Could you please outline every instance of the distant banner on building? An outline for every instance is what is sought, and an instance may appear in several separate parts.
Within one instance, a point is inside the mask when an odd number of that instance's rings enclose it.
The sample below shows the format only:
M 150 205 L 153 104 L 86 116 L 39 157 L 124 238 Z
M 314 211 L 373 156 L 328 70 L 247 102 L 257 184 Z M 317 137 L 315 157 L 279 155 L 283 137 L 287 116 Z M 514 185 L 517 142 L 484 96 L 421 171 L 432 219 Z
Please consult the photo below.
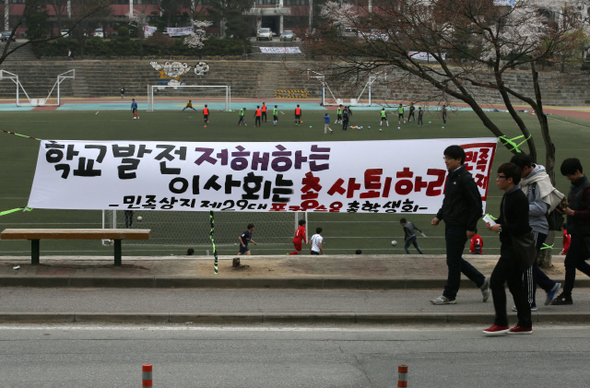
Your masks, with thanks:
M 133 141 L 41 141 L 35 175 L 28 204 L 32 208 L 55 209 L 81 209 L 210 211 L 292 212 L 296 211 L 346 213 L 364 213 L 435 214 L 441 206 L 447 173 L 443 160 L 443 150 L 451 144 L 460 144 L 466 151 L 466 167 L 472 174 L 481 194 L 485 209 L 491 167 L 496 147 L 496 138 L 439 139 L 341 142 L 212 142 L 208 143 Z
M 430 54 L 425 52 L 419 52 L 412 51 L 408 52 L 408 55 L 414 59 L 426 61 L 436 61 L 434 57 Z M 446 58 L 446 54 L 442 52 L 441 56 L 443 60 Z
M 183 36 L 190 35 L 194 33 L 194 28 L 192 27 L 167 27 L 165 30 L 167 34 L 171 37 Z
M 145 38 L 149 37 L 153 35 L 153 33 L 157 31 L 157 27 L 148 26 L 144 26 L 144 36 Z
M 261 52 L 267 54 L 300 54 L 302 53 L 299 47 L 260 47 Z

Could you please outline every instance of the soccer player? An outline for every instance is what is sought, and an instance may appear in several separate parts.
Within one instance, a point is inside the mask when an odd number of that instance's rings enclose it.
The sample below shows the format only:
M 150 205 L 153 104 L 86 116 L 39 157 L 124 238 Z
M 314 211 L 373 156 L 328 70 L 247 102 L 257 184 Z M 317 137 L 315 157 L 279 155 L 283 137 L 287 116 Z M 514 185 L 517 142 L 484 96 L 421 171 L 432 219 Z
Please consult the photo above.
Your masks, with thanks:
M 301 119 L 302 113 L 302 109 L 301 109 L 299 104 L 298 104 L 295 110 L 295 124 L 298 125 L 302 123 Z
M 261 125 L 261 120 L 262 112 L 259 105 L 258 107 L 257 105 L 254 116 L 255 120 L 255 127 L 260 127 Z
M 414 120 L 412 121 L 416 121 L 415 116 L 415 108 L 413 102 L 411 102 L 409 108 L 409 113 L 407 121 L 409 122 L 411 117 Z
M 193 107 L 191 99 L 190 101 L 189 99 L 186 105 L 182 110 L 183 111 L 187 109 L 191 109 L 195 111 L 197 110 Z
M 337 123 L 342 124 L 342 104 L 340 104 L 337 109 L 336 113 L 337 115 L 337 119 L 335 120 L 335 124 Z
M 402 124 L 401 123 L 402 120 L 405 124 L 406 121 L 404 117 L 404 109 L 402 104 L 399 104 L 399 106 L 397 110 L 398 112 L 398 124 Z
M 316 228 L 316 234 L 313 235 L 310 240 L 311 250 L 310 254 L 315 255 L 324 255 L 324 252 L 322 246 L 323 240 L 323 236 L 322 238 L 321 234 L 323 230 L 321 227 L 317 227 L 319 228 Z
M 387 119 L 387 116 L 385 108 L 382 108 L 381 114 L 380 127 L 384 121 L 385 123 L 386 121 L 386 125 L 389 126 L 389 123 Z
M 238 125 L 239 127 L 242 123 L 245 127 L 246 125 L 246 124 L 244 120 L 244 117 L 246 109 L 245 107 L 239 110 L 239 118 Z
M 304 220 L 299 220 L 299 226 L 296 231 L 293 241 L 294 246 L 296 250 L 288 254 L 291 255 L 297 255 L 301 252 L 302 248 L 302 242 L 306 244 L 307 244 L 306 235 L 306 221 Z
M 277 105 L 275 105 L 273 111 L 273 124 L 276 126 L 278 122 L 278 109 Z
M 137 101 L 136 103 L 135 99 L 132 99 L 132 102 L 131 107 L 133 115 L 133 119 L 139 119 L 139 116 L 137 112 L 138 106 Z
M 207 123 L 209 123 L 209 119 L 208 121 L 209 115 L 209 110 L 208 105 L 205 105 L 203 109 L 204 123 L 204 127 L 207 127 Z
M 262 103 L 262 107 L 261 109 L 262 113 L 261 120 L 264 120 L 264 122 L 267 122 L 267 107 L 265 103 L 265 102 Z
M 247 255 L 251 255 L 251 253 L 248 247 L 250 240 L 254 245 L 258 245 L 257 244 L 252 238 L 252 234 L 255 227 L 255 225 L 253 224 L 248 224 L 247 229 L 244 233 L 242 233 L 239 237 L 240 246 L 238 255 L 246 254 Z

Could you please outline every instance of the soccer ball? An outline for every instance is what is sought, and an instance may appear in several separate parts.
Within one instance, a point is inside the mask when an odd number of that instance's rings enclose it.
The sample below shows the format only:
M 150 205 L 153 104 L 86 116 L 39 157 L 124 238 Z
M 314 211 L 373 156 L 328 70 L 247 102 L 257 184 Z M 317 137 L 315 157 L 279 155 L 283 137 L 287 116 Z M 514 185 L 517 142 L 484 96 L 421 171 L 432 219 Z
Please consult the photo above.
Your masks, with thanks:
M 397 241 L 396 240 L 392 240 L 391 243 L 392 246 L 396 246 L 397 245 Z
M 142 220 L 142 216 L 138 216 L 137 219 L 137 221 L 141 222 Z

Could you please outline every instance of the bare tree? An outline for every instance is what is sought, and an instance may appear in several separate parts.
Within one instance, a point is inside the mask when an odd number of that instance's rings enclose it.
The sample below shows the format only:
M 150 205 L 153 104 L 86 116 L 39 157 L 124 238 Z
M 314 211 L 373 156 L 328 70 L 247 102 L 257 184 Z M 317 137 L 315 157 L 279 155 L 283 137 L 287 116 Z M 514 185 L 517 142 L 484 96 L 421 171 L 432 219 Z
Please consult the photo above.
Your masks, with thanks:
M 114 0 L 85 0 L 77 2 L 75 9 L 75 15 L 74 22 L 70 29 L 72 29 L 87 19 L 114 3 Z M 43 9 L 47 5 L 47 0 L 27 0 L 22 13 L 12 27 L 12 36 L 16 36 L 17 29 L 23 26 L 28 17 L 37 13 L 39 9 Z M 39 42 L 44 42 L 56 39 L 60 37 L 60 35 L 53 36 L 30 39 L 24 43 L 16 45 L 8 40 L 0 56 L 0 65 L 7 59 L 6 58 L 18 50 L 27 45 Z
M 482 107 L 491 99 L 502 101 L 524 138 L 531 158 L 536 162 L 538 156 L 535 141 L 525 123 L 518 114 L 515 104 L 525 103 L 534 111 L 539 123 L 545 148 L 545 162 L 548 174 L 554 182 L 555 148 L 550 136 L 548 119 L 544 112 L 540 81 L 536 64 L 548 58 L 567 44 L 570 34 L 580 26 L 581 19 L 572 17 L 566 4 L 560 8 L 560 22 L 548 20 L 539 12 L 539 0 L 515 0 L 512 6 L 498 6 L 495 0 L 375 0 L 369 10 L 365 1 L 353 0 L 345 4 L 330 2 L 325 5 L 321 15 L 325 21 L 320 30 L 304 43 L 310 53 L 321 53 L 328 61 L 325 71 L 335 77 L 350 79 L 365 74 L 394 70 L 426 82 L 439 92 L 442 99 L 450 98 L 464 102 L 472 109 L 486 128 L 499 138 L 510 137 Z M 510 83 L 507 73 L 515 67 L 529 69 L 531 73 L 531 90 L 528 94 Z M 341 32 L 343 28 L 355 32 L 354 38 L 343 39 Z M 518 153 L 510 143 L 505 142 L 506 148 Z

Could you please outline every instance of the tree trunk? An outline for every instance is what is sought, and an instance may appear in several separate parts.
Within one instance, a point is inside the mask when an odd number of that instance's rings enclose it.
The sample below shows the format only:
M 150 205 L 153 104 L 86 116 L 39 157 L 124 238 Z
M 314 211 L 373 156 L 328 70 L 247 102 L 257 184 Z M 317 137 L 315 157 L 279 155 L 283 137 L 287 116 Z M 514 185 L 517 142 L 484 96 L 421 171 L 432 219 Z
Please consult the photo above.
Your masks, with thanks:
M 553 268 L 552 259 L 552 249 L 542 249 L 539 254 L 537 260 L 538 266 L 541 268 Z M 555 241 L 555 231 L 549 231 L 545 242 L 548 246 L 552 246 Z

